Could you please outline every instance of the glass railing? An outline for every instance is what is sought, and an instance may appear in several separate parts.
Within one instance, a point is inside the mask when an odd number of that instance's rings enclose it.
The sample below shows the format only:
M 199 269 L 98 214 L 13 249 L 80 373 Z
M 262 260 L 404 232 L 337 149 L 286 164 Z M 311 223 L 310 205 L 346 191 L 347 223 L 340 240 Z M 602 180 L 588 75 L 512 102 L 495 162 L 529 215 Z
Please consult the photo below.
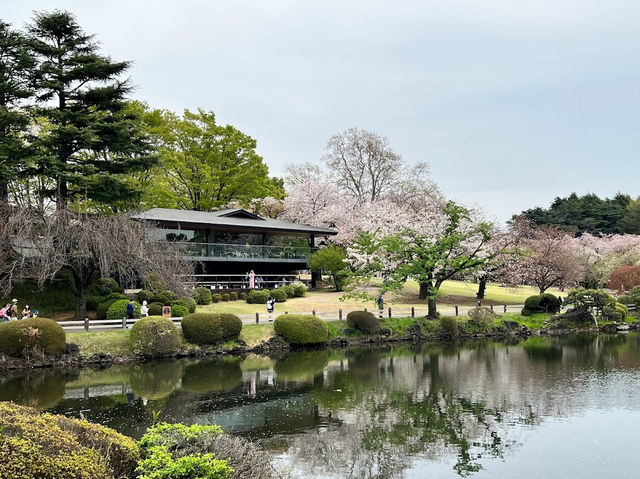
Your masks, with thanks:
M 245 245 L 207 243 L 174 242 L 174 245 L 187 255 L 195 257 L 212 258 L 235 258 L 258 259 L 262 258 L 275 259 L 295 259 L 306 260 L 316 249 L 309 246 L 279 246 Z

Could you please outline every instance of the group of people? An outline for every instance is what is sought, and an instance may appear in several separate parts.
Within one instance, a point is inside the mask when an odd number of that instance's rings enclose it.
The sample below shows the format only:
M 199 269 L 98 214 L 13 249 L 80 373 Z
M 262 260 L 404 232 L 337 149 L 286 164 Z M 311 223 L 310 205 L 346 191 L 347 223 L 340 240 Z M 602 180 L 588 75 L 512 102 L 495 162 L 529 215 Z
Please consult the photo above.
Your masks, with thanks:
M 249 289 L 263 289 L 265 285 L 265 282 L 261 276 L 256 276 L 253 270 L 249 271 L 251 272 L 246 273 L 245 278 L 245 284 L 249 283 L 248 284 Z
M 18 300 L 14 298 L 11 303 L 7 303 L 5 306 L 0 309 L 0 322 L 4 322 L 13 320 L 34 318 L 38 316 L 38 309 L 31 311 L 29 305 L 25 305 L 21 313 L 19 313 Z

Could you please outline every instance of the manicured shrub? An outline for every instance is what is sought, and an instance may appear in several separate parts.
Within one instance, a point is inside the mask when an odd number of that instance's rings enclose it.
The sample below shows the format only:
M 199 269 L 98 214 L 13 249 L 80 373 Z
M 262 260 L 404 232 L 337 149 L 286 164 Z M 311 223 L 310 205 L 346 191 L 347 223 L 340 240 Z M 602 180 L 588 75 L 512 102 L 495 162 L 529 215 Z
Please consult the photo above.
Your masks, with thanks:
M 117 300 L 107 300 L 101 303 L 100 303 L 96 309 L 96 318 L 99 320 L 103 320 L 107 318 L 107 314 L 109 307 Z
M 307 289 L 307 287 L 301 282 L 297 281 L 290 284 L 290 285 L 293 289 L 294 293 L 294 297 L 301 297 L 305 296 Z
M 189 313 L 189 308 L 183 303 L 179 301 L 176 301 L 171 307 L 171 316 L 175 318 L 182 318 L 186 317 Z
M 617 322 L 625 320 L 628 313 L 628 309 L 626 305 L 618 302 L 611 302 L 603 307 L 602 312 L 604 318 L 609 321 L 615 321 Z
M 135 322 L 131 329 L 129 340 L 134 353 L 150 357 L 152 357 L 169 354 L 174 352 L 178 349 L 180 342 L 180 337 L 179 332 L 175 325 L 169 319 L 158 316 L 149 316 Z
M 213 303 L 217 303 L 221 301 L 222 301 L 222 299 L 221 295 L 216 293 L 212 295 L 212 301 Z
M 129 301 L 125 299 L 121 299 L 113 302 L 109 307 L 107 311 L 106 318 L 112 320 L 117 319 L 128 318 L 127 310 L 127 306 L 129 303 Z M 140 304 L 134 301 L 134 315 L 136 318 L 140 317 Z
M 244 438 L 223 433 L 219 426 L 213 425 L 200 426 L 202 425 L 185 426 L 180 424 L 170 424 L 161 423 L 149 429 L 140 442 L 143 453 L 154 447 L 163 447 L 171 451 L 175 457 L 190 456 L 194 454 L 211 454 L 217 458 L 225 458 L 230 466 L 235 470 L 234 478 L 251 479 L 274 479 L 279 476 L 270 464 L 268 455 L 250 441 Z
M 365 311 L 353 311 L 349 313 L 348 312 L 346 320 L 349 327 L 359 330 L 368 335 L 376 333 L 379 328 L 379 322 L 373 313 Z
M 96 311 L 100 303 L 104 301 L 103 297 L 90 294 L 87 296 L 86 307 L 87 311 Z
M 237 338 L 241 331 L 242 327 L 242 322 L 237 316 L 232 314 L 208 313 L 193 313 L 183 318 L 182 325 L 183 335 L 188 342 L 196 344 L 212 344 L 225 339 Z
M 246 299 L 247 303 L 252 304 L 266 304 L 268 299 L 271 294 L 270 291 L 265 289 L 266 290 L 251 290 L 248 295 Z
M 443 317 L 439 319 L 438 330 L 439 334 L 445 337 L 453 337 L 457 334 L 458 328 L 458 323 L 455 317 Z
M 245 301 L 247 298 L 247 293 L 243 292 L 239 292 L 241 293 L 238 293 L 238 299 L 241 300 Z
M 189 313 L 193 313 L 195 312 L 197 308 L 197 304 L 195 300 L 192 298 L 183 298 L 183 299 L 187 304 L 189 309 Z
M 526 316 L 528 316 L 537 313 L 557 313 L 560 311 L 561 301 L 559 297 L 549 293 L 544 293 L 540 295 L 534 295 L 527 298 L 521 313 Z
M 154 296 L 154 293 L 148 290 L 142 289 L 136 295 L 136 299 L 140 304 L 144 301 L 151 302 L 151 300 Z
M 295 297 L 295 289 L 292 284 L 288 284 L 281 287 L 282 290 L 286 292 L 287 298 L 291 298 Z
M 0 403 L 0 477 L 16 479 L 36 478 L 43 479 L 78 478 L 89 479 L 112 479 L 126 477 L 131 477 L 139 459 L 139 450 L 135 441 L 103 426 L 84 421 L 51 414 L 40 414 L 34 409 L 15 405 L 10 403 Z
M 113 293 L 109 293 L 105 298 L 105 300 L 113 300 L 128 299 L 124 294 L 117 292 L 111 292 Z
M 114 279 L 110 278 L 100 278 L 93 283 L 89 288 L 89 294 L 97 296 L 104 297 L 113 292 L 122 292 L 118 284 Z
M 302 315 L 287 314 L 277 317 L 274 323 L 274 327 L 276 334 L 283 336 L 290 344 L 308 344 L 323 343 L 327 341 L 328 337 L 328 327 L 325 322 L 311 315 Z
M 211 289 L 204 287 L 198 287 L 194 289 L 193 297 L 197 303 L 197 304 L 202 305 L 207 305 L 211 303 L 212 299 Z
M 167 298 L 171 303 L 176 300 L 178 300 L 178 298 L 177 294 L 172 291 L 168 290 L 166 290 L 161 293 L 161 294 Z
M 163 304 L 158 302 L 153 302 L 155 303 L 150 303 L 148 306 L 148 315 L 151 316 L 162 316 Z
M 221 300 L 224 302 L 228 302 L 230 299 L 230 295 L 227 293 L 225 293 L 221 295 Z
M 285 302 L 287 299 L 287 295 L 286 291 L 282 288 L 278 288 L 271 291 L 271 295 L 275 300 L 277 302 L 282 303 L 280 302 Z
M 168 290 L 166 290 L 158 293 L 154 293 L 152 297 L 146 301 L 155 302 L 160 302 L 164 305 L 172 305 L 174 301 L 178 299 L 176 294 Z
M 41 351 L 48 355 L 59 356 L 63 354 L 66 344 L 66 335 L 62 327 L 55 322 L 49 319 L 39 317 L 24 320 L 12 321 L 0 324 L 0 352 L 13 356 L 21 356 L 33 352 L 37 352 Z
M 202 453 L 203 447 L 200 442 L 210 443 L 212 438 L 222 434 L 222 430 L 217 426 L 210 426 L 171 424 L 162 423 L 150 428 L 140 441 L 142 460 L 136 470 L 139 479 L 230 479 L 236 471 L 228 465 L 228 460 L 216 459 L 213 453 Z M 195 442 L 199 448 L 191 453 L 191 447 Z
M 634 304 L 635 304 L 635 302 L 634 298 L 630 295 L 620 295 L 617 299 L 618 302 L 625 305 Z
M 475 308 L 471 308 L 467 313 L 471 321 L 475 324 L 482 327 L 486 328 L 492 326 L 495 319 L 497 315 L 488 307 L 477 307 Z
M 237 301 L 238 299 L 238 293 L 236 292 L 231 292 L 230 294 L 229 292 L 230 301 Z
M 634 286 L 628 293 L 628 295 L 632 297 L 634 301 L 633 300 L 634 304 L 640 304 L 640 286 Z

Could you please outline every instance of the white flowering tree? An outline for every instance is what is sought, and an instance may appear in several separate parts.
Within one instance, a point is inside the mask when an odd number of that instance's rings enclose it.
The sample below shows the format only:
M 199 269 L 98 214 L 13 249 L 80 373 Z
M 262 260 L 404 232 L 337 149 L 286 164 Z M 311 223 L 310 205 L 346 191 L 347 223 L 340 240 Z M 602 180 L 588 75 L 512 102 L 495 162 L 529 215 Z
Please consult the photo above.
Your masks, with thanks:
M 434 319 L 437 315 L 437 298 L 442 284 L 447 280 L 486 268 L 494 258 L 488 245 L 493 233 L 493 225 L 485 221 L 478 221 L 474 216 L 473 211 L 449 201 L 440 208 L 432 208 L 430 213 L 423 216 L 407 227 L 407 223 L 400 221 L 404 228 L 362 232 L 358 234 L 353 244 L 348 250 L 350 263 L 356 283 L 360 285 L 369 283 L 374 275 L 382 275 L 383 281 L 379 292 L 395 291 L 401 289 L 410 278 L 416 280 L 420 287 L 420 296 L 428 302 L 428 316 Z

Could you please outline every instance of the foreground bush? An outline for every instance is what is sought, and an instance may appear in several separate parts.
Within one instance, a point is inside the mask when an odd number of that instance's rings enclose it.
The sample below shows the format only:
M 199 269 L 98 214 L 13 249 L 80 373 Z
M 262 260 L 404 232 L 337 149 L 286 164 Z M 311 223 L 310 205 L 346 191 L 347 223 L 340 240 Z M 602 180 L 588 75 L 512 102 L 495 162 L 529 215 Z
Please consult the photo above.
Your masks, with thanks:
M 178 329 L 169 319 L 158 316 L 149 316 L 135 322 L 131 329 L 129 340 L 134 353 L 150 357 L 169 354 L 175 352 L 178 348 L 180 344 L 180 335 Z
M 251 290 L 246 298 L 246 302 L 250 304 L 266 304 L 268 299 L 271 294 L 269 290 Z
M 213 344 L 219 341 L 227 339 L 237 338 L 241 331 L 242 327 L 242 322 L 236 315 L 230 314 L 206 313 L 192 313 L 183 318 L 182 325 L 183 335 L 188 342 L 196 344 Z
M 31 318 L 31 319 L 12 321 L 0 324 L 0 353 L 18 357 L 41 352 L 48 355 L 59 356 L 64 352 L 66 344 L 66 335 L 62 327 L 54 321 L 44 318 Z
M 353 311 L 348 314 L 346 320 L 349 327 L 359 330 L 368 335 L 376 333 L 379 328 L 379 322 L 373 313 L 365 311 Z
M 36 410 L 7 403 L 0 403 L 0 477 L 10 479 L 55 479 L 70 478 L 97 479 L 131 477 L 139 458 L 139 451 L 135 441 L 103 426 L 61 416 L 46 414 L 40 415 Z
M 234 471 L 232 475 L 219 477 L 233 477 L 239 479 L 269 479 L 280 477 L 271 466 L 265 453 L 249 441 L 241 437 L 233 436 L 223 433 L 219 426 L 213 425 L 202 426 L 200 425 L 186 426 L 179 424 L 169 424 L 161 423 L 149 429 L 140 441 L 140 445 L 143 455 L 154 448 L 163 448 L 171 452 L 173 460 L 200 454 L 204 455 L 209 454 L 216 458 L 225 458 L 227 462 L 227 467 Z M 194 476 L 175 476 L 181 478 Z
M 526 316 L 528 316 L 537 313 L 559 313 L 562 302 L 560 298 L 550 293 L 544 293 L 540 295 L 534 295 L 527 298 L 521 313 Z
M 113 302 L 108 308 L 106 316 L 107 319 L 112 320 L 126 318 L 128 317 L 127 310 L 127 305 L 129 304 L 129 300 L 124 299 Z M 134 316 L 138 319 L 140 316 L 140 303 L 134 302 Z
M 277 317 L 274 323 L 275 333 L 282 336 L 291 344 L 313 344 L 326 342 L 328 338 L 328 327 L 325 322 L 311 315 L 286 314 Z
M 207 305 L 211 303 L 212 299 L 211 289 L 204 287 L 198 287 L 194 289 L 193 297 L 198 305 Z

